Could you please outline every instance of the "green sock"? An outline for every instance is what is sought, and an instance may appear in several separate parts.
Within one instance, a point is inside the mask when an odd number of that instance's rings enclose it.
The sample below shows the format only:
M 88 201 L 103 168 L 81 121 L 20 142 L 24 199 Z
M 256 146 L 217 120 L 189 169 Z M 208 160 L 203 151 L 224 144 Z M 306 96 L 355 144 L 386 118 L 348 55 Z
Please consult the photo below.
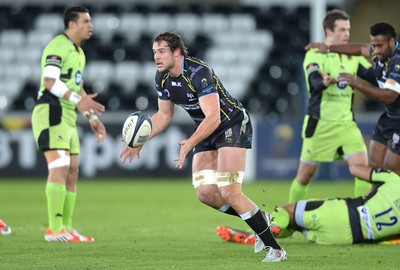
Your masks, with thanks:
M 371 184 L 367 182 L 356 177 L 355 176 L 355 180 L 354 191 L 355 197 L 364 196 L 369 192 L 371 188 Z
M 66 186 L 58 183 L 47 182 L 45 189 L 46 196 L 47 200 L 48 211 L 49 227 L 52 232 L 60 232 L 63 227 L 63 211 L 66 192 Z
M 68 191 L 66 193 L 64 207 L 63 223 L 67 231 L 71 231 L 72 229 L 72 218 L 74 210 L 76 199 L 76 192 L 72 192 Z
M 300 185 L 296 178 L 292 181 L 292 182 L 289 193 L 289 203 L 298 202 L 296 201 L 307 199 L 308 195 L 309 185 Z

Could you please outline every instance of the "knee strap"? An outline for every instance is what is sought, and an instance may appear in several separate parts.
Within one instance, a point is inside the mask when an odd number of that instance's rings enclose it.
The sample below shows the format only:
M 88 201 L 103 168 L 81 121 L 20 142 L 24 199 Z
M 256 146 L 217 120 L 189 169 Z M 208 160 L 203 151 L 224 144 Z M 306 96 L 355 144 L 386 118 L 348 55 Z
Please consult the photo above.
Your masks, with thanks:
M 217 183 L 218 187 L 222 187 L 237 183 L 240 183 L 240 185 L 243 181 L 244 176 L 244 172 L 242 171 L 238 171 L 240 172 L 217 172 Z
M 195 189 L 201 185 L 203 185 L 216 184 L 216 180 L 217 172 L 214 170 L 202 170 L 194 173 L 193 172 L 192 179 L 192 183 Z

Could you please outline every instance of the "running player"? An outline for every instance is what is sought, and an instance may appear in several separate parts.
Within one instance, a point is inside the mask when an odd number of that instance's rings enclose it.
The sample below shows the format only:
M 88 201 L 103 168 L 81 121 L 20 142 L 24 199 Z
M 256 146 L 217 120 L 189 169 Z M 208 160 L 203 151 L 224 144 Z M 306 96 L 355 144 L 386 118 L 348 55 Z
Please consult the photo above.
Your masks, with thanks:
M 75 206 L 79 159 L 78 155 L 80 150 L 78 133 L 76 124 L 77 120 L 76 108 L 87 118 L 98 142 L 104 141 L 106 134 L 106 129 L 96 115 L 104 111 L 104 106 L 93 100 L 97 94 L 87 95 L 84 90 L 82 78 L 86 60 L 85 55 L 80 45 L 91 36 L 93 27 L 88 9 L 78 6 L 66 9 L 64 16 L 65 32 L 53 38 L 44 49 L 41 60 L 42 70 L 41 84 L 36 103 L 32 115 L 32 127 L 38 150 L 44 153 L 48 168 L 48 175 L 46 187 L 49 227 L 45 235 L 45 240 L 50 241 L 75 242 L 93 242 L 93 238 L 80 235 L 72 226 L 72 218 Z
M 249 116 L 242 104 L 230 95 L 211 67 L 198 59 L 188 56 L 187 50 L 181 37 L 174 32 L 165 32 L 154 38 L 153 47 L 154 58 L 157 68 L 155 79 L 155 84 L 158 95 L 158 112 L 152 116 L 152 131 L 150 138 L 154 137 L 166 129 L 173 119 L 175 104 L 181 106 L 190 115 L 196 126 L 194 133 L 188 138 L 180 141 L 180 154 L 176 161 L 177 169 L 182 169 L 187 154 L 192 150 L 194 155 L 192 165 L 193 176 L 192 181 L 198 197 L 201 202 L 224 213 L 241 217 L 256 233 L 255 253 L 265 249 L 267 254 L 263 262 L 273 262 L 284 261 L 287 257 L 286 253 L 277 242 L 270 231 L 268 222 L 264 218 L 258 206 L 242 193 L 242 183 L 244 175 L 246 155 L 246 150 L 252 147 L 252 128 Z M 126 146 L 121 152 L 120 157 L 124 163 L 127 159 L 131 162 L 135 155 L 139 156 L 141 148 L 133 148 Z

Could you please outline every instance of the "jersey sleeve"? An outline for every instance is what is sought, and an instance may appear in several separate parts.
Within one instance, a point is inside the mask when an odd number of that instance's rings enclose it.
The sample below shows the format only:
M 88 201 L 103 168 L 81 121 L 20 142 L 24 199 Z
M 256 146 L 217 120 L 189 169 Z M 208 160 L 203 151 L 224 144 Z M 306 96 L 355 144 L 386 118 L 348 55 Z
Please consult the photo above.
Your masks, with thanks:
M 394 172 L 389 170 L 385 170 L 380 168 L 376 168 L 378 169 L 373 169 L 371 172 L 370 181 L 373 182 L 378 183 L 385 182 L 400 181 L 400 177 Z
M 374 69 L 373 71 L 372 65 L 365 57 L 361 56 L 352 56 L 354 57 L 358 57 L 358 63 L 359 63 L 357 71 L 357 76 L 376 86 L 378 86 L 376 79 Z
M 389 75 L 386 81 L 385 80 L 384 88 L 392 90 L 398 93 L 400 93 L 400 56 L 396 56 L 392 58 L 391 59 L 389 63 Z
M 169 93 L 167 89 L 163 89 L 163 85 L 162 84 L 164 80 L 163 78 L 163 74 L 156 72 L 155 79 L 155 87 L 157 91 L 158 97 L 159 99 L 164 100 L 170 100 L 169 95 Z
M 44 67 L 45 66 L 51 65 L 59 67 L 61 69 L 64 62 L 68 55 L 68 51 L 64 42 L 63 39 L 59 38 L 55 38 L 47 45 L 43 52 L 44 63 Z
M 193 86 L 196 91 L 199 98 L 206 95 L 213 93 L 217 93 L 217 90 L 215 86 L 215 80 L 213 76 L 213 72 L 210 68 L 206 67 L 204 67 L 198 71 L 193 77 L 191 81 L 192 86 Z
M 305 78 L 309 91 L 321 91 L 325 89 L 326 87 L 323 83 L 323 79 L 321 75 L 320 75 L 318 71 L 324 69 L 323 66 L 323 62 L 321 57 L 322 55 L 318 53 L 314 50 L 309 50 L 306 54 L 303 64 L 304 71 L 305 75 Z

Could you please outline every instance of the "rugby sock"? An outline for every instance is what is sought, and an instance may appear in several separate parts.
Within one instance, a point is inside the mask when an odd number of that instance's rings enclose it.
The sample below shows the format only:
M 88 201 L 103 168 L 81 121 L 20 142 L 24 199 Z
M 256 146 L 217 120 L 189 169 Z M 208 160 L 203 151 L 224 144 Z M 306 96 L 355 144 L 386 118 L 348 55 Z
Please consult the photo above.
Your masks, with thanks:
M 289 193 L 289 203 L 298 202 L 296 201 L 307 199 L 309 189 L 309 185 L 301 185 L 297 180 L 297 178 L 295 178 L 292 182 Z
M 72 192 L 68 191 L 66 193 L 64 206 L 63 217 L 63 223 L 67 231 L 72 231 L 72 218 L 75 206 L 76 198 L 76 192 Z
M 371 187 L 372 187 L 370 183 L 367 182 L 356 177 L 355 176 L 355 180 L 354 191 L 355 197 L 364 196 L 370 191 Z
M 49 223 L 49 227 L 52 232 L 60 232 L 63 228 L 63 211 L 66 192 L 66 186 L 58 183 L 47 182 L 45 190 L 47 200 L 48 212 Z
M 218 211 L 222 212 L 223 213 L 235 216 L 241 216 L 227 203 L 226 202 L 223 206 L 218 209 Z
M 262 213 L 256 205 L 253 209 L 248 212 L 241 215 L 240 215 L 242 219 L 246 222 L 261 239 L 266 246 L 269 246 L 275 249 L 281 249 L 280 245 L 278 243 L 272 234 L 268 224 L 267 223 Z M 258 210 L 255 214 L 248 218 L 247 218 L 253 211 L 258 209 Z

